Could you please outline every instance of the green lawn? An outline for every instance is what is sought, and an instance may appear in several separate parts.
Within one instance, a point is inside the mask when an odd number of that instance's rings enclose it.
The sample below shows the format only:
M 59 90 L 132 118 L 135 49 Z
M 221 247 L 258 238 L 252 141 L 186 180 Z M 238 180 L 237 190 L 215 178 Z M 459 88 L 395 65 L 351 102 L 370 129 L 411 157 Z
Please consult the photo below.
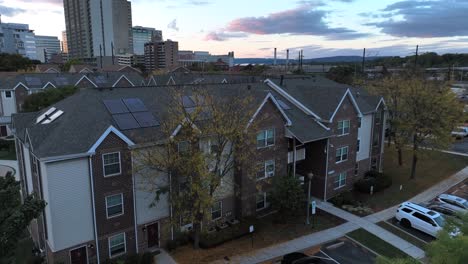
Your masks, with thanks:
M 427 243 L 424 242 L 410 235 L 399 229 L 388 223 L 383 221 L 384 222 L 381 222 L 377 223 L 377 225 L 396 235 L 414 245 L 418 247 L 423 250 L 424 250 L 427 244 Z
M 451 176 L 468 165 L 468 157 L 464 157 L 430 150 L 421 150 L 416 171 L 416 176 L 414 180 L 410 180 L 412 153 L 409 149 L 403 152 L 404 165 L 400 167 L 398 164 L 397 153 L 393 146 L 387 147 L 386 145 L 384 159 L 384 173 L 392 177 L 393 183 L 390 187 L 380 192 L 373 195 L 361 194 L 354 191 L 355 199 L 362 202 L 372 208 L 374 212 L 382 210 L 402 202 L 416 195 L 437 183 Z M 404 188 L 400 192 L 400 185 Z
M 361 228 L 347 234 L 348 236 L 364 245 L 379 254 L 385 257 L 390 258 L 406 258 L 409 256 L 397 248 L 365 230 Z

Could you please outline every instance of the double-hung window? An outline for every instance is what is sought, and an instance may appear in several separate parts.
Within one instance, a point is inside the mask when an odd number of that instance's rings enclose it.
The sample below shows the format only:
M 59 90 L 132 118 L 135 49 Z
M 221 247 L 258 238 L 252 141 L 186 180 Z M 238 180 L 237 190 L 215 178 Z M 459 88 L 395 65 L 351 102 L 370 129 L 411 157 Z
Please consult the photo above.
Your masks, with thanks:
M 273 177 L 275 174 L 275 160 L 268 160 L 263 163 L 260 163 L 259 165 L 259 169 L 257 173 L 257 180 L 264 179 L 264 178 Z
M 105 177 L 110 176 L 117 175 L 121 173 L 120 154 L 120 152 L 115 152 L 117 153 L 113 153 L 103 154 L 102 160 L 103 158 L 103 165 L 104 175 Z
M 257 136 L 257 148 L 261 148 L 271 146 L 273 146 L 275 142 L 274 137 L 275 139 L 275 131 L 272 127 L 272 129 L 263 130 L 258 133 Z
M 5 97 L 7 98 L 11 98 L 12 96 L 12 92 L 10 91 L 5 91 Z
M 337 189 L 342 187 L 346 185 L 346 181 L 347 173 L 345 172 L 338 174 L 334 182 L 334 188 Z
M 348 147 L 346 146 L 347 147 L 342 147 L 337 149 L 336 152 L 336 163 L 342 162 L 347 160 L 348 156 Z
M 107 218 L 110 218 L 118 216 L 123 214 L 123 194 L 121 193 L 119 194 L 108 196 L 106 198 L 106 210 Z
M 258 192 L 256 198 L 256 208 L 257 212 L 259 210 L 266 209 L 264 208 L 268 207 L 267 200 L 267 193 L 265 192 Z
M 214 203 L 211 209 L 211 219 L 214 220 L 220 219 L 222 216 L 222 202 L 220 201 Z
M 338 135 L 345 135 L 349 134 L 350 130 L 350 120 L 341 120 L 343 121 L 338 121 Z
M 108 241 L 109 243 L 109 257 L 115 257 L 123 254 L 126 252 L 126 248 L 125 233 L 121 233 L 111 237 L 110 236 Z

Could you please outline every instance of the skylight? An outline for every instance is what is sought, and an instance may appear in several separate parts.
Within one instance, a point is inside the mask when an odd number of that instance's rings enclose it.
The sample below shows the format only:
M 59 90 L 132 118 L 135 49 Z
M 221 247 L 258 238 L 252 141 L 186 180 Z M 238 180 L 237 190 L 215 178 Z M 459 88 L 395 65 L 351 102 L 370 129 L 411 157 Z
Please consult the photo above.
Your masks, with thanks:
M 62 115 L 63 115 L 64 111 L 60 110 L 58 110 L 54 107 L 51 108 L 41 115 L 36 119 L 36 124 L 40 124 L 38 123 L 45 124 L 49 124 L 51 123 Z

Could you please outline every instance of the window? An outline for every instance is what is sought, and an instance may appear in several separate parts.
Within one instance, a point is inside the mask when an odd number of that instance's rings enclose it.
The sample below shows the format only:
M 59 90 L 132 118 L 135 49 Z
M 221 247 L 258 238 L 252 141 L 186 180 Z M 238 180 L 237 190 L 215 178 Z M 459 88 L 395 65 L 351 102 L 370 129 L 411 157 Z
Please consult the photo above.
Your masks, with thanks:
M 5 97 L 7 98 L 11 98 L 12 96 L 12 92 L 10 91 L 5 91 Z
M 120 152 L 116 152 L 116 153 L 103 154 L 103 162 L 104 172 L 104 176 L 110 176 L 117 175 L 121 173 L 120 158 Z
M 338 121 L 338 135 L 344 135 L 349 134 L 350 128 L 350 120 L 344 120 L 342 121 Z
M 379 145 L 379 135 L 376 131 L 376 133 L 374 133 L 373 142 L 373 146 L 375 147 Z
M 416 213 L 413 213 L 413 216 L 427 223 L 432 224 L 433 224 L 433 223 L 430 218 L 418 212 L 414 212 Z
M 357 122 L 358 120 L 358 128 L 361 128 L 362 118 L 360 117 L 359 116 Z
M 220 219 L 222 216 L 222 202 L 220 201 L 214 203 L 211 209 L 211 219 L 214 220 Z
M 337 189 L 342 187 L 346 185 L 346 179 L 347 173 L 345 172 L 338 174 L 337 176 L 334 183 L 334 188 Z
M 275 134 L 275 130 L 273 129 L 267 129 L 269 130 L 264 130 L 258 133 L 257 136 L 257 148 L 261 148 L 271 146 L 273 146 L 275 142 L 274 140 Z
M 343 148 L 338 148 L 336 151 L 336 163 L 342 162 L 347 160 L 348 156 L 348 147 L 341 147 Z
M 407 213 L 411 213 L 413 211 L 407 208 L 404 208 L 401 210 Z
M 354 174 L 356 177 L 359 173 L 359 163 L 356 163 L 355 166 Z
M 182 141 L 178 143 L 178 152 L 182 154 L 187 153 L 189 151 L 190 147 L 190 143 L 187 141 Z
M 123 193 L 115 195 L 107 196 L 106 199 L 106 208 L 107 218 L 110 218 L 118 216 L 123 214 Z
M 273 177 L 275 174 L 275 161 L 273 160 L 268 160 L 263 163 L 259 163 L 258 166 L 257 176 L 257 180 L 264 179 L 269 177 Z
M 261 192 L 257 194 L 256 201 L 256 207 L 257 211 L 260 210 L 264 209 L 268 206 L 267 203 L 267 193 L 265 192 Z
M 116 236 L 109 237 L 109 256 L 112 257 L 118 256 L 123 254 L 126 252 L 126 248 L 125 233 L 120 233 L 122 234 L 114 235 Z
M 359 152 L 360 150 L 360 139 L 357 140 L 357 144 L 356 151 Z

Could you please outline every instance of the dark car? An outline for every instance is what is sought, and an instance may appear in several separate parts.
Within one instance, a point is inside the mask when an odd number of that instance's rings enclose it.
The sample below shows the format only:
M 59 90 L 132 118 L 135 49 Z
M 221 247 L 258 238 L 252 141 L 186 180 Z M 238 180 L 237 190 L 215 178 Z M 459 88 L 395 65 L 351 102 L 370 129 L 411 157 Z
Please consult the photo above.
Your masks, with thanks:
M 303 253 L 299 252 L 294 252 L 292 253 L 291 253 L 284 255 L 282 260 L 281 263 L 282 264 L 292 264 L 296 261 L 301 259 L 309 257 L 309 256 Z

